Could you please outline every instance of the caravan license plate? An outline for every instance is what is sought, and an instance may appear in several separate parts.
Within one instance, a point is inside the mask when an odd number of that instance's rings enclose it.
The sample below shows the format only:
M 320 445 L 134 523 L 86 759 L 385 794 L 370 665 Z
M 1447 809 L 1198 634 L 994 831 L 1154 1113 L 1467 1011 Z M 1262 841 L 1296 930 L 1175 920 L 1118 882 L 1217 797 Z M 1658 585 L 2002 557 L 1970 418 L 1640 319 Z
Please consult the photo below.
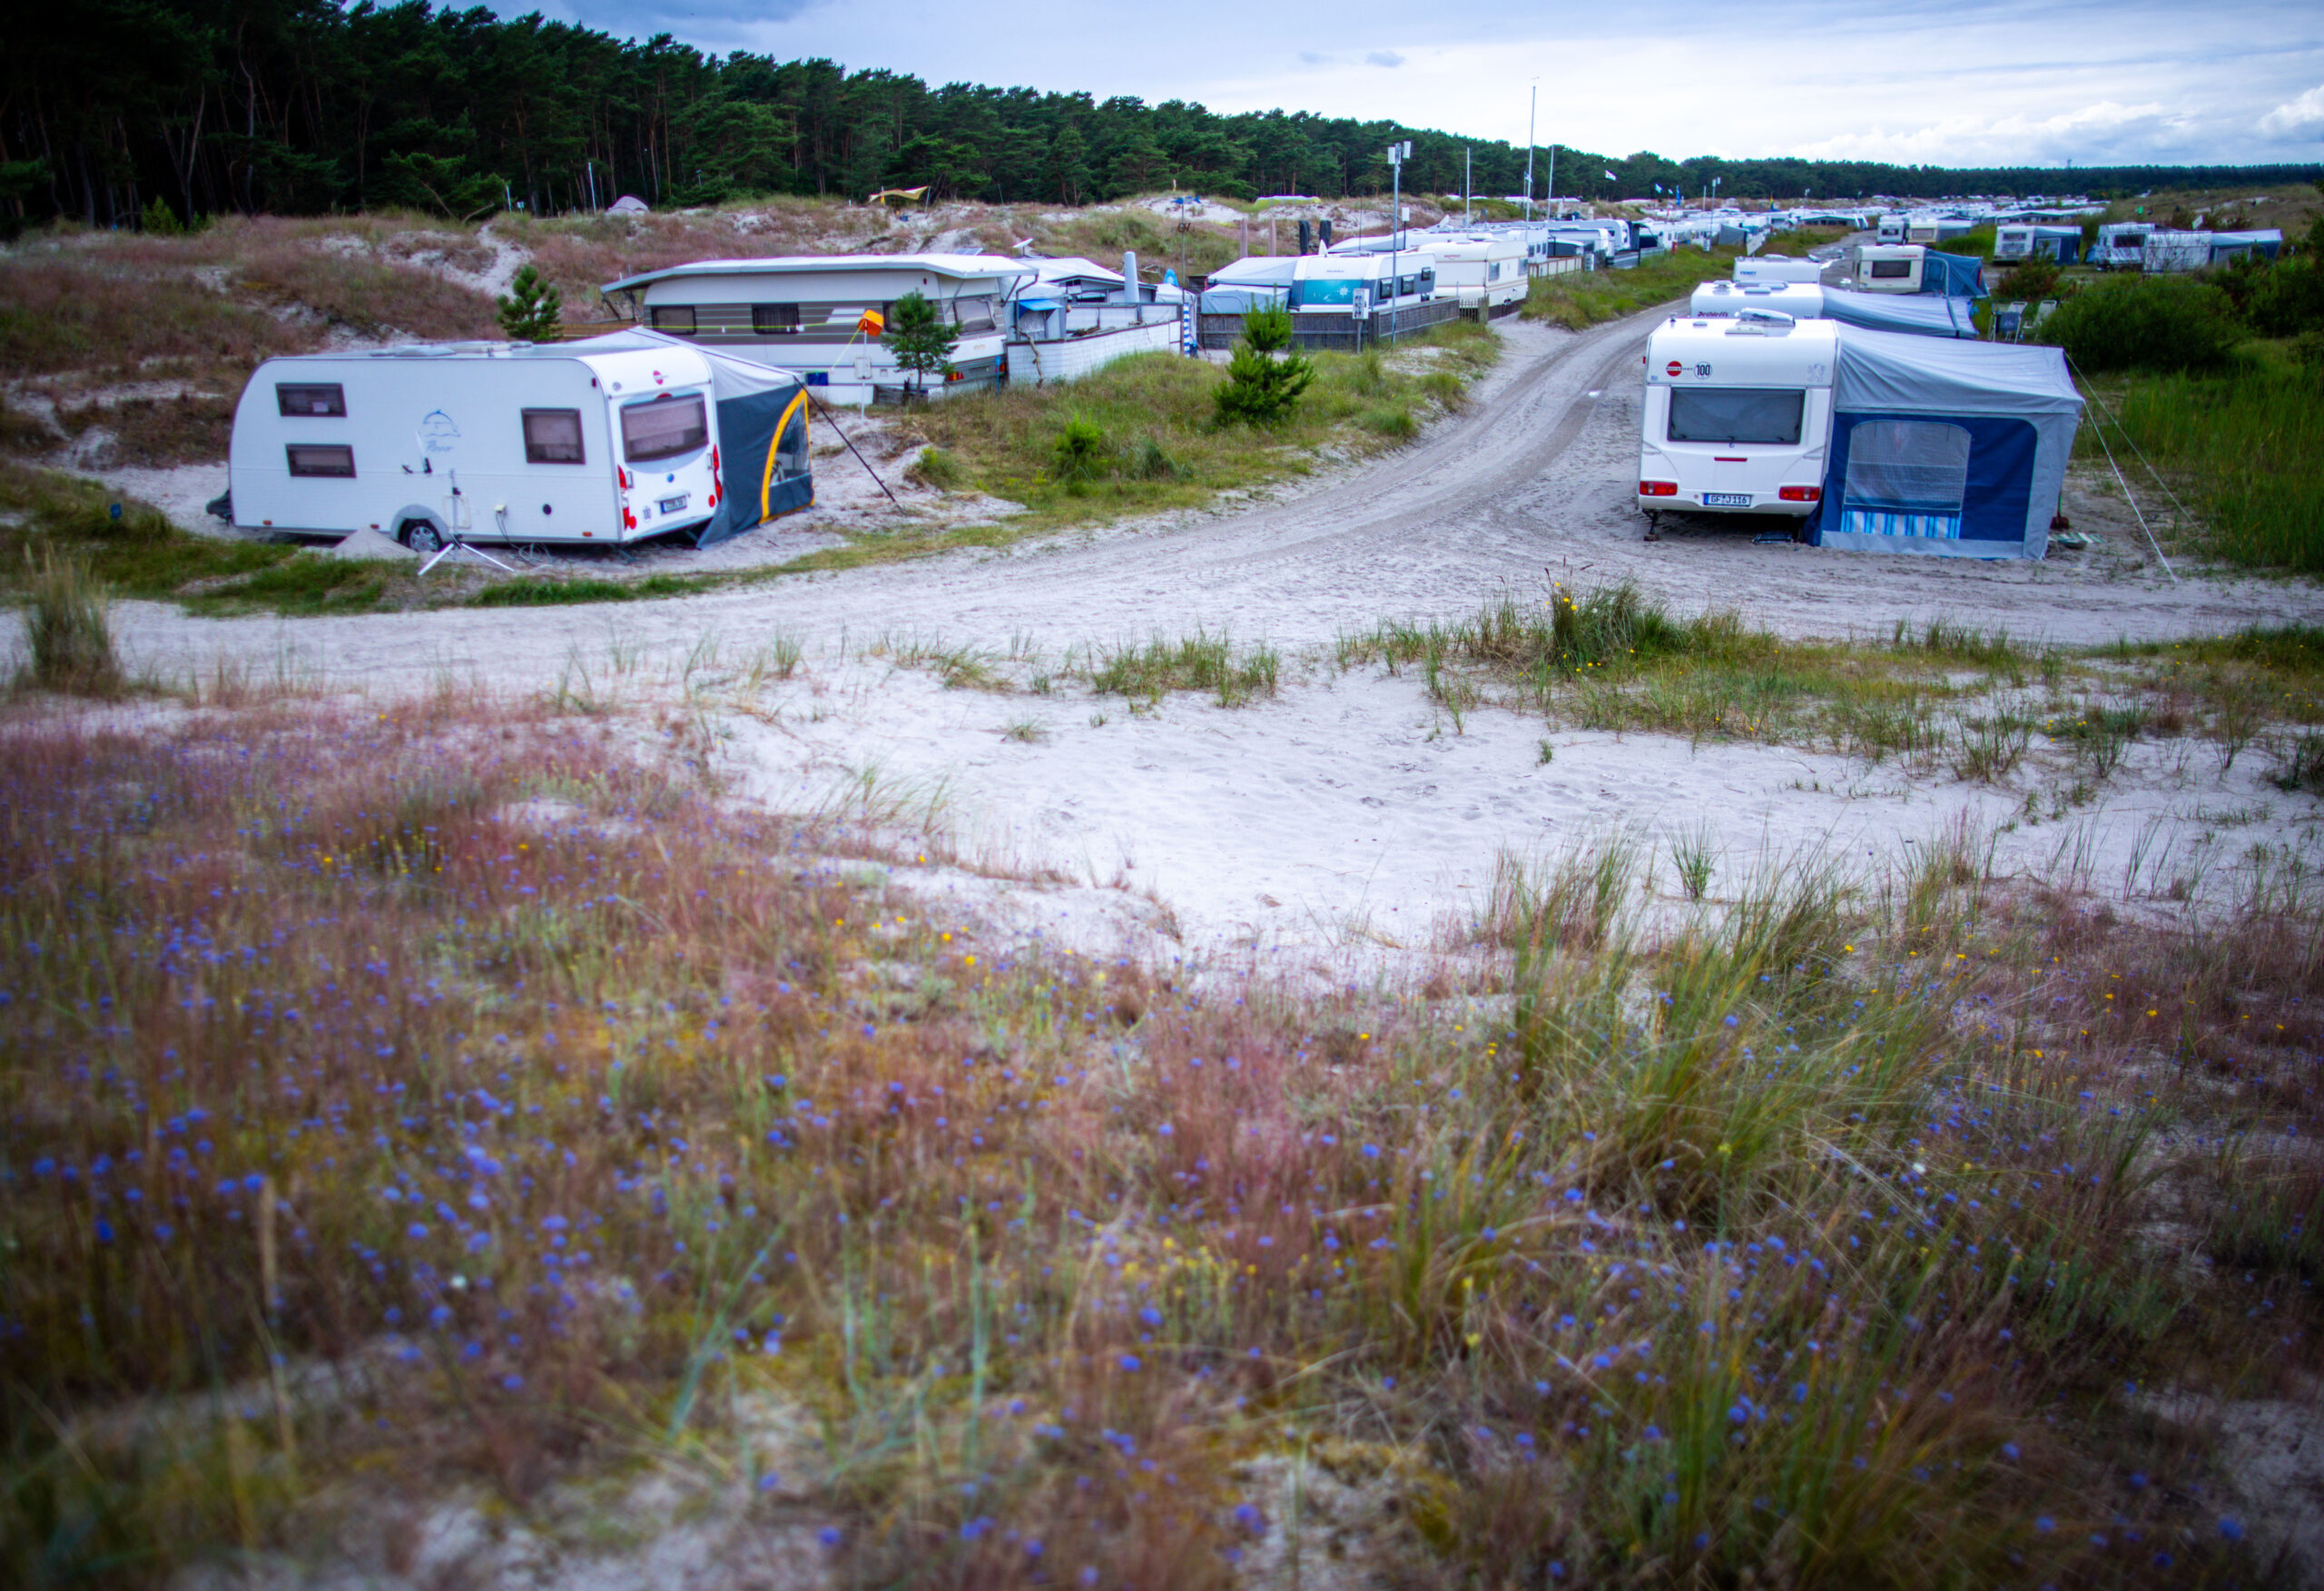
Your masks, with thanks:
M 690 501 L 690 493 L 662 499 L 657 504 L 658 510 L 665 515 L 684 510 Z
M 1714 493 L 1703 493 L 1700 499 L 1701 503 L 1707 506 L 1748 507 L 1752 506 L 1753 498 L 1750 494 Z

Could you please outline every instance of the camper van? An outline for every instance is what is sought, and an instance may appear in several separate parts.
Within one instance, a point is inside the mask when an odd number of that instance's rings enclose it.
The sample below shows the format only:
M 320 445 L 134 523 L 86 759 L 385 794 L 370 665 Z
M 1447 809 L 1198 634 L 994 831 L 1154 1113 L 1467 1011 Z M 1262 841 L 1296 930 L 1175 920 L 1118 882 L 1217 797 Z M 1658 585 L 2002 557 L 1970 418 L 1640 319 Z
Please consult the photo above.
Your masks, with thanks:
M 1797 259 L 1777 256 L 1738 258 L 1733 263 L 1732 280 L 1738 284 L 1765 284 L 1788 282 L 1813 284 L 1821 282 L 1825 263 L 1812 259 Z
M 2154 229 L 2151 223 L 2142 222 L 2102 223 L 2098 230 L 2098 238 L 2089 255 L 2090 263 L 2101 270 L 2138 269 L 2142 266 L 2144 247 L 2148 236 Z
M 1463 310 L 1482 310 L 1487 316 L 1505 312 L 1526 297 L 1526 248 L 1523 239 L 1502 233 L 1480 236 L 1429 237 L 1426 246 L 1436 261 L 1436 291 L 1456 295 Z
M 1896 246 L 1876 244 L 1857 246 L 1854 265 L 1855 286 L 1860 290 L 1877 292 L 1916 293 L 1922 290 L 1925 249 L 1916 244 Z
M 237 405 L 230 445 L 228 501 L 239 528 L 338 537 L 374 529 L 426 554 L 454 541 L 624 544 L 683 531 L 702 537 L 715 525 L 740 529 L 810 502 L 804 388 L 785 373 L 736 365 L 722 391 L 714 355 L 653 335 L 623 334 L 555 346 L 475 342 L 273 358 L 258 366 Z M 762 439 L 753 458 L 740 457 L 735 423 L 745 407 Z M 731 506 L 721 473 L 721 449 L 740 492 Z
M 1294 315 L 1313 314 L 1335 315 L 1364 314 L 1425 302 L 1435 295 L 1437 265 L 1434 255 L 1414 250 L 1393 253 L 1334 254 L 1301 257 L 1295 263 L 1288 302 Z
M 1674 318 L 1652 334 L 1648 346 L 1638 501 L 1649 516 L 1669 510 L 1776 514 L 1806 517 L 1820 500 L 1838 335 L 1831 321 L 1802 320 L 1771 311 L 1751 310 L 1733 318 Z

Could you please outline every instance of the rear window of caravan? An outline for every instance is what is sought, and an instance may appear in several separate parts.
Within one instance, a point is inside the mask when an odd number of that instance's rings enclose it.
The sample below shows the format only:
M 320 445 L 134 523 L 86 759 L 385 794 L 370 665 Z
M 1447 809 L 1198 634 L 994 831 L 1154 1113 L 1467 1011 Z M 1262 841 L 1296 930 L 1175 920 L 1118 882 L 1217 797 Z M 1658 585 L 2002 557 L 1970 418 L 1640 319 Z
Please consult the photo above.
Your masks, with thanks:
M 1806 394 L 1803 390 L 1731 388 L 1689 388 L 1672 390 L 1668 440 L 1679 442 L 1793 446 L 1801 440 Z
M 289 474 L 295 477 L 330 478 L 353 478 L 356 474 L 352 447 L 344 445 L 290 444 L 286 448 Z
M 1876 280 L 1894 280 L 1909 278 L 1913 262 L 1905 260 L 1885 260 L 1870 261 L 1870 278 Z
M 633 464 L 662 461 L 698 451 L 707 444 L 706 407 L 703 396 L 665 394 L 650 401 L 626 406 L 621 412 L 625 459 Z
M 582 464 L 586 462 L 580 412 L 573 409 L 527 409 L 521 412 L 527 463 L 539 464 Z
M 279 414 L 283 417 L 344 417 L 347 413 L 342 385 L 339 384 L 300 384 L 281 383 L 276 386 Z

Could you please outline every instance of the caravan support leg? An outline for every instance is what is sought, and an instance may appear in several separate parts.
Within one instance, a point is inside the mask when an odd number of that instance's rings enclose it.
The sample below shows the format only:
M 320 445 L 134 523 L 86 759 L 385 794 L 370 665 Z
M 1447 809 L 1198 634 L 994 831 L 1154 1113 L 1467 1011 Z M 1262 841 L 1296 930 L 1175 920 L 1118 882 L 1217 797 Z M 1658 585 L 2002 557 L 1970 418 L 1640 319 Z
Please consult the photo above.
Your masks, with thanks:
M 1656 542 L 1659 540 L 1659 512 L 1652 510 L 1644 510 L 1648 526 L 1643 540 L 1647 542 Z

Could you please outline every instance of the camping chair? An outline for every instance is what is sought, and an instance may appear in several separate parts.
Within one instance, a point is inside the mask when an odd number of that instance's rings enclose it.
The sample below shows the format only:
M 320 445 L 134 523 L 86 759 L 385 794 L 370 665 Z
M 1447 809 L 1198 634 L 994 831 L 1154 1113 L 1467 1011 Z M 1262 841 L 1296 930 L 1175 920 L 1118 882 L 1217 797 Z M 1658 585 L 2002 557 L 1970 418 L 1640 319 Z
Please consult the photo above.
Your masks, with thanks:
M 2021 336 L 2032 333 L 2059 308 L 2059 300 L 2052 299 L 2041 300 L 2028 316 L 2022 329 Z
M 2012 301 L 1994 305 L 1992 320 L 1994 340 L 2019 340 L 2027 305 L 2023 301 Z

